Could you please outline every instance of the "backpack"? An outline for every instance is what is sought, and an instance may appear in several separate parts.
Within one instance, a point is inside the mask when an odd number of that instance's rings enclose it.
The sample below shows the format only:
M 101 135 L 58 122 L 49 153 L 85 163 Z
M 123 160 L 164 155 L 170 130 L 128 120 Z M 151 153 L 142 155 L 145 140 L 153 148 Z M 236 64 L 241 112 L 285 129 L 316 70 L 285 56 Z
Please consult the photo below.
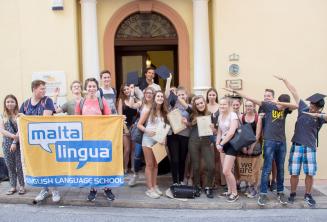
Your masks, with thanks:
M 24 114 L 26 114 L 28 107 L 31 102 L 31 98 L 27 100 L 23 103 L 23 108 Z M 44 109 L 45 109 L 45 105 L 47 101 L 48 97 L 46 96 L 44 97 L 40 100 L 40 103 L 43 108 Z
M 97 96 L 98 103 L 101 111 L 102 115 L 104 115 L 104 107 L 102 99 L 102 97 Z M 79 106 L 82 114 L 82 112 L 83 108 L 85 100 L 86 99 L 82 98 L 79 104 Z
M 103 90 L 104 89 L 100 88 L 98 89 L 100 96 L 100 98 L 103 98 L 104 95 Z M 115 88 L 111 87 L 113 91 L 116 98 L 117 98 L 117 92 Z

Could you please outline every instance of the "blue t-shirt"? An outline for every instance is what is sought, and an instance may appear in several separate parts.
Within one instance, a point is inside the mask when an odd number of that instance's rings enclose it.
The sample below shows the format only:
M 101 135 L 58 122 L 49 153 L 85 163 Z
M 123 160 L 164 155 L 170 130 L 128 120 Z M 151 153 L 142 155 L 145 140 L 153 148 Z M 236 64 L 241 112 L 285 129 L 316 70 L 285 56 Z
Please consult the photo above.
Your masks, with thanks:
M 307 114 L 302 113 L 305 112 L 309 112 L 309 108 L 307 104 L 302 100 L 300 100 L 299 104 L 297 121 L 295 127 L 294 134 L 292 140 L 292 142 L 296 143 L 312 148 L 316 148 L 316 144 L 317 138 L 318 133 L 323 124 L 327 123 L 324 119 L 320 118 L 315 118 Z
M 262 102 L 262 110 L 264 111 L 265 115 L 265 126 L 263 129 L 263 136 L 265 140 L 271 140 L 284 142 L 286 141 L 285 130 L 285 123 L 286 117 L 290 112 L 289 108 L 282 110 L 278 110 L 277 106 L 274 104 L 267 102 Z
M 19 112 L 24 114 L 27 115 L 33 115 L 42 116 L 45 109 L 46 110 L 50 110 L 54 112 L 55 110 L 54 104 L 52 99 L 46 96 L 44 96 L 36 105 L 32 105 L 31 103 L 31 99 L 26 100 L 21 106 Z

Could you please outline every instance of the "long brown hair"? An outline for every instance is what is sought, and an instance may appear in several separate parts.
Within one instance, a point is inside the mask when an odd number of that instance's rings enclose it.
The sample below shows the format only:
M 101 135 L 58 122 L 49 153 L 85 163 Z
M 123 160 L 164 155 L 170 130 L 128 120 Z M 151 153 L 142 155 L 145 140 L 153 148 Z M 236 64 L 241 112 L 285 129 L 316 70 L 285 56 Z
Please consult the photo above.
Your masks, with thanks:
M 193 98 L 192 106 L 192 110 L 191 119 L 192 125 L 196 124 L 196 118 L 199 116 L 203 116 L 211 114 L 208 111 L 207 104 L 205 99 L 202 95 L 198 95 Z M 201 111 L 198 110 L 196 106 L 196 102 L 194 101 L 201 99 L 202 99 L 205 105 L 205 110 L 201 112 Z
M 168 123 L 167 115 L 168 113 L 168 109 L 167 100 L 164 94 L 162 91 L 156 91 L 156 93 L 154 95 L 154 99 L 150 113 L 150 121 L 153 122 L 154 122 L 155 117 L 158 117 L 157 108 L 157 103 L 155 102 L 155 98 L 158 93 L 159 93 L 163 94 L 163 96 L 164 100 L 162 105 L 160 107 L 160 111 L 165 123 Z
M 129 98 L 125 95 L 124 90 L 125 87 L 130 87 L 126 84 L 122 84 L 120 88 L 119 95 L 119 99 L 117 100 L 121 99 L 123 103 L 126 99 L 127 99 Z
M 11 114 L 9 110 L 7 109 L 6 104 L 6 100 L 10 98 L 14 100 L 16 104 L 16 105 L 14 109 L 13 114 L 16 115 L 18 114 L 18 101 L 16 97 L 14 95 L 10 94 L 6 96 L 3 103 L 4 110 L 3 112 L 3 116 L 4 120 L 6 120 L 10 118 L 11 116 Z

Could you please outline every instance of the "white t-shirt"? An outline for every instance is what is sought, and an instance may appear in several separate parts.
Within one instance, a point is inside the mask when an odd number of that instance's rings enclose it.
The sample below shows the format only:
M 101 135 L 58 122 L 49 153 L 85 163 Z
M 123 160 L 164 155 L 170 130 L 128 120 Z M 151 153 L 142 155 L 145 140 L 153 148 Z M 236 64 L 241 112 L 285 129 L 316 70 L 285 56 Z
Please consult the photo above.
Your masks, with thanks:
M 157 83 L 153 83 L 150 85 L 147 86 L 150 87 L 154 89 L 154 91 L 161 91 L 161 89 L 160 85 L 156 84 Z
M 231 124 L 233 120 L 238 120 L 238 117 L 236 113 L 234 112 L 230 112 L 230 113 L 223 121 L 222 119 L 222 115 L 219 115 L 218 120 L 218 125 L 220 129 L 222 132 L 222 140 L 225 137 L 230 128 Z

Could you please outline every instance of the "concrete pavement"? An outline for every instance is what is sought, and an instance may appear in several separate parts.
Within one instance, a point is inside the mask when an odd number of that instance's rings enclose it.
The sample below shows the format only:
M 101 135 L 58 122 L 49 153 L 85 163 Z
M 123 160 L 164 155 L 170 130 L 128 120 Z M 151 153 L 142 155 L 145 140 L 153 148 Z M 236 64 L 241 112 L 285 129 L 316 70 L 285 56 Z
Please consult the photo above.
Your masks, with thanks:
M 62 198 L 60 202 L 54 205 L 73 206 L 88 206 L 117 207 L 140 208 L 152 208 L 175 209 L 255 209 L 260 208 L 257 204 L 257 198 L 250 199 L 241 194 L 239 200 L 234 203 L 227 203 L 225 197 L 219 197 L 218 194 L 223 192 L 222 188 L 215 189 L 215 197 L 212 199 L 208 199 L 203 193 L 200 198 L 183 201 L 168 198 L 165 195 L 159 199 L 152 199 L 146 196 L 145 193 L 146 189 L 144 175 L 141 175 L 139 182 L 136 186 L 131 188 L 127 186 L 112 189 L 117 199 L 114 201 L 108 201 L 104 196 L 102 190 L 98 190 L 97 198 L 93 203 L 86 200 L 89 189 L 87 188 L 59 188 Z M 14 194 L 9 196 L 5 194 L 9 187 L 9 182 L 2 182 L 0 185 L 0 203 L 27 204 L 32 204 L 33 200 L 40 190 L 39 188 L 27 187 L 27 193 L 23 195 Z M 275 209 L 280 208 L 309 208 L 303 200 L 304 188 L 300 182 L 296 203 L 285 206 L 280 205 L 278 201 L 275 193 L 269 193 L 269 204 L 263 208 L 271 208 Z M 316 208 L 325 209 L 327 208 L 327 181 L 317 181 L 314 190 L 313 195 L 317 202 Z M 161 190 L 164 191 L 168 188 L 171 182 L 170 175 L 165 175 L 158 178 Z M 51 197 L 39 204 L 53 204 L 51 198 Z M 285 194 L 289 195 L 288 185 L 286 181 L 286 187 Z M 127 177 L 126 182 L 129 181 Z

